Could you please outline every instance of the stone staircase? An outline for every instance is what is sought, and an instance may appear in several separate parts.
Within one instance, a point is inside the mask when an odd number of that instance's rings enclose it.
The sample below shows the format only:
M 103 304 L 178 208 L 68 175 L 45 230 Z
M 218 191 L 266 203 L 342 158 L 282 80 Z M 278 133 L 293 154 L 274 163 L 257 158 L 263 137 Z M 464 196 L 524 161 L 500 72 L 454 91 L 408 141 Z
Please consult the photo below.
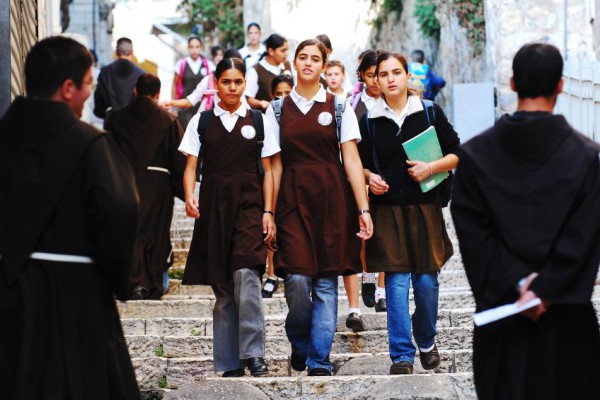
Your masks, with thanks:
M 440 294 L 437 343 L 442 359 L 440 367 L 433 371 L 424 371 L 417 359 L 413 376 L 390 376 L 386 319 L 386 313 L 378 313 L 360 303 L 367 331 L 355 334 L 345 327 L 348 305 L 343 286 L 339 289 L 338 326 L 331 354 L 335 373 L 333 377 L 307 377 L 306 372 L 298 373 L 289 367 L 290 345 L 285 335 L 284 324 L 287 308 L 281 287 L 272 299 L 265 299 L 266 357 L 270 372 L 267 377 L 226 379 L 216 377 L 212 361 L 212 313 L 214 297 L 209 286 L 182 286 L 178 280 L 171 280 L 169 292 L 162 301 L 132 301 L 118 305 L 129 349 L 141 389 L 146 399 L 159 399 L 169 392 L 193 383 L 203 382 L 205 386 L 216 385 L 250 385 L 259 391 L 238 398 L 255 398 L 286 399 L 387 399 L 392 397 L 396 399 L 476 399 L 472 375 L 472 318 L 474 303 L 462 265 L 460 254 L 455 254 L 440 273 Z M 172 229 L 176 263 L 183 266 L 193 227 L 193 221 L 185 217 L 182 203 L 177 201 Z M 458 253 L 458 246 L 451 220 L 447 213 L 446 219 L 450 236 Z M 600 280 L 594 295 L 595 308 L 600 311 Z

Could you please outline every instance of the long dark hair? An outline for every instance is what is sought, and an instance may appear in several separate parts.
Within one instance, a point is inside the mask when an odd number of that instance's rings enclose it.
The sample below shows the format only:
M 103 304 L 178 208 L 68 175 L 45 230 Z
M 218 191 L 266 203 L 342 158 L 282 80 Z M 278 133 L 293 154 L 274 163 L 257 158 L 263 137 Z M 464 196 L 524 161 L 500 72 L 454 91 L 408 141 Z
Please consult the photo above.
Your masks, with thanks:
M 261 60 L 268 55 L 268 50 L 271 49 L 275 50 L 283 46 L 288 42 L 286 38 L 278 34 L 271 34 L 264 42 L 266 49 L 266 50 L 261 56 L 259 60 L 260 61 Z
M 219 80 L 224 72 L 230 69 L 236 69 L 241 72 L 244 77 L 246 73 L 246 69 L 245 64 L 241 59 L 237 58 L 224 58 L 217 64 L 216 69 L 214 73 L 215 79 Z
M 365 72 L 371 67 L 373 66 L 377 67 L 378 52 L 374 50 L 371 50 L 361 54 L 361 62 L 356 72 L 357 77 L 359 82 L 364 82 L 362 75 Z
M 396 52 L 391 52 L 383 50 L 378 52 L 376 68 L 376 75 L 378 75 L 379 67 L 382 62 L 387 60 L 391 58 L 396 58 L 401 64 L 404 69 L 406 74 L 410 73 L 409 72 L 408 67 L 408 63 L 406 57 L 400 53 Z M 408 86 L 407 94 L 408 96 L 413 95 L 421 95 L 414 89 Z M 384 97 L 383 90 L 381 96 Z

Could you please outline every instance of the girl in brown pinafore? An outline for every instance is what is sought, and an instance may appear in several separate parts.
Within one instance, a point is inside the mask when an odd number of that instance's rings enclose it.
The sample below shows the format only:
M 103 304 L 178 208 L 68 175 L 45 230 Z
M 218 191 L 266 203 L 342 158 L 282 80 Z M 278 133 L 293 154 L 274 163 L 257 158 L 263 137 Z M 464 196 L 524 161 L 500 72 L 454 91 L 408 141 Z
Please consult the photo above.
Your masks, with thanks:
M 179 149 L 187 155 L 184 185 L 187 216 L 197 218 L 183 279 L 183 284 L 211 285 L 216 297 L 213 314 L 214 324 L 214 363 L 217 371 L 224 371 L 223 378 L 244 376 L 246 365 L 254 377 L 269 373 L 264 360 L 265 333 L 263 308 L 260 290 L 260 277 L 264 271 L 267 244 L 273 240 L 275 231 L 273 219 L 273 180 L 270 157 L 279 151 L 279 147 L 271 133 L 266 131 L 261 156 L 264 178 L 261 188 L 257 156 L 257 141 L 261 127 L 253 125 L 255 118 L 264 118 L 258 111 L 255 116 L 240 102 L 245 86 L 245 64 L 240 59 L 223 59 L 215 70 L 215 82 L 220 100 L 213 109 L 194 116 L 189 124 Z M 202 180 L 199 202 L 194 195 L 197 159 L 200 149 L 202 156 Z M 201 143 L 197 129 L 201 115 L 209 118 Z
M 203 78 L 211 73 L 210 67 L 207 58 L 201 54 L 202 48 L 202 42 L 200 38 L 193 36 L 188 39 L 188 46 L 189 56 L 183 58 L 176 63 L 175 70 L 172 93 L 172 99 L 177 100 L 184 99 L 194 91 Z M 178 112 L 178 119 L 181 125 L 185 128 L 191 119 L 198 111 L 199 106 L 194 106 L 189 109 L 186 107 Z
M 282 152 L 272 159 L 277 199 L 276 221 L 280 224 L 277 237 L 279 250 L 275 255 L 275 270 L 277 275 L 285 278 L 285 295 L 289 310 L 286 322 L 286 332 L 292 346 L 291 367 L 301 372 L 308 366 L 310 376 L 331 375 L 332 367 L 329 357 L 337 320 L 337 276 L 357 273 L 361 270 L 360 251 L 360 240 L 371 237 L 373 229 L 365 189 L 365 182 L 356 143 L 361 138 L 356 118 L 350 106 L 345 107 L 341 117 L 341 136 L 338 141 L 335 114 L 335 96 L 327 93 L 319 83 L 319 78 L 324 68 L 327 55 L 324 45 L 315 39 L 302 42 L 297 48 L 294 61 L 298 77 L 297 85 L 288 96 L 283 99 L 279 121 L 271 105 L 267 110 L 266 116 L 275 137 L 279 137 Z M 344 165 L 340 164 L 340 148 Z

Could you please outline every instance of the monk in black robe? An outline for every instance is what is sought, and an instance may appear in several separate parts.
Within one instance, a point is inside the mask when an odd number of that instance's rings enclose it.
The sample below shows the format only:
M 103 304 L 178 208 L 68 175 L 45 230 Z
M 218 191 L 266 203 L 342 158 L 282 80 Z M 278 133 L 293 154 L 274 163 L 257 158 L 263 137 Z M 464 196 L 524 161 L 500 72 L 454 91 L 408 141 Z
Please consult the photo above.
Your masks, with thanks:
M 113 296 L 125 300 L 137 219 L 137 196 L 133 174 L 127 162 L 109 136 L 78 120 L 93 84 L 91 54 L 79 43 L 65 37 L 53 37 L 41 41 L 33 47 L 26 60 L 25 73 L 28 98 L 17 98 L 0 121 L 0 313 L 2 320 L 0 338 L 3 348 L 0 360 L 0 399 L 23 400 L 58 399 L 81 400 L 128 400 L 141 398 Z
M 538 297 L 543 303 L 517 315 L 475 328 L 473 350 L 475 385 L 480 399 L 545 399 L 600 399 L 600 336 L 597 318 L 591 300 L 600 261 L 600 146 L 574 130 L 562 116 L 551 114 L 562 87 L 562 57 L 554 46 L 536 43 L 523 46 L 514 58 L 511 86 L 518 94 L 518 111 L 512 115 L 505 115 L 490 129 L 466 143 L 457 172 L 451 208 L 458 236 L 465 269 L 475 298 L 478 311 L 517 301 L 522 304 Z
M 177 150 L 183 136 L 183 130 L 177 119 L 157 104 L 161 83 L 157 76 L 152 74 L 143 74 L 137 81 L 135 91 L 137 96 L 126 108 L 114 112 L 107 121 L 107 130 L 112 134 L 123 153 L 133 167 L 140 199 L 139 226 L 134 248 L 134 257 L 130 283 L 132 290 L 131 299 L 160 299 L 164 291 L 163 284 L 163 275 L 172 264 L 172 248 L 170 238 L 170 227 L 173 214 L 174 195 L 183 200 L 183 173 L 186 162 L 185 156 Z

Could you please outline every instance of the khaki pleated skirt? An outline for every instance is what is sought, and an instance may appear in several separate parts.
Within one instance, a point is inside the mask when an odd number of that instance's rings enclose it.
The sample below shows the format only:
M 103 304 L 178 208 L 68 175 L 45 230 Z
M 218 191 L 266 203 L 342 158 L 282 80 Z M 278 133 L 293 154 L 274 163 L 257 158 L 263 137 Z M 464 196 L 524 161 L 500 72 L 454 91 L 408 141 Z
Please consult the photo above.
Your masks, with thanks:
M 373 237 L 366 242 L 366 256 L 367 272 L 397 272 L 426 273 L 439 271 L 453 254 L 453 248 L 446 230 L 441 207 L 435 204 L 418 204 L 406 206 L 371 205 L 371 213 L 375 229 Z

